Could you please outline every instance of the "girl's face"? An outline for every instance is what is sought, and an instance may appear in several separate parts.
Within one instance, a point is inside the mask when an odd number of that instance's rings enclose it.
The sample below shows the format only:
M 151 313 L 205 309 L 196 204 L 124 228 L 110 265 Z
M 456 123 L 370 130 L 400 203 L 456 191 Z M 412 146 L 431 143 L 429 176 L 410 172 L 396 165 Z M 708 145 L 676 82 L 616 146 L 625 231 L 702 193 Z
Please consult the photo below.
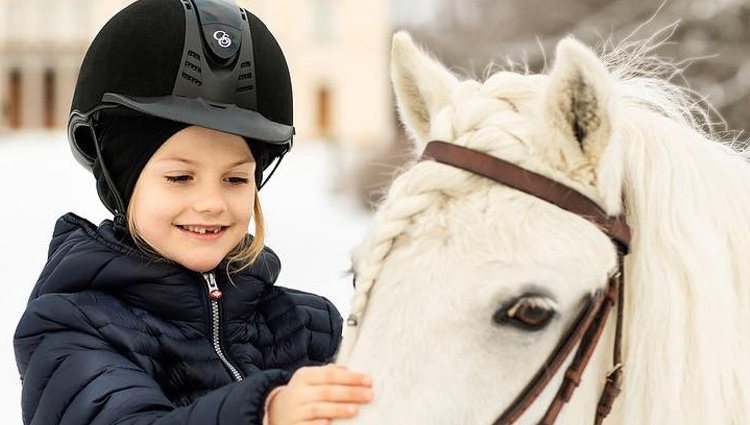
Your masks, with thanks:
M 191 125 L 169 138 L 150 159 L 142 171 L 136 183 L 131 202 L 133 220 L 140 236 L 160 254 L 194 271 L 205 272 L 214 269 L 221 261 L 246 235 L 253 208 L 255 184 L 254 179 L 255 162 L 246 141 L 238 136 Z

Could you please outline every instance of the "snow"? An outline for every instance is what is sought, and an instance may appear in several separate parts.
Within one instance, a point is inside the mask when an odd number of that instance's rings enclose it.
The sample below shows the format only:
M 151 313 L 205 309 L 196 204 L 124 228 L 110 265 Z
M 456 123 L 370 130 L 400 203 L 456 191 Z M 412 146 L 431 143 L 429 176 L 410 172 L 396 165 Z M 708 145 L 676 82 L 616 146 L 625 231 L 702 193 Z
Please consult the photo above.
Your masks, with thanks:
M 0 221 L 4 228 L 0 244 L 0 263 L 5 291 L 0 300 L 2 322 L 0 328 L 0 405 L 5 413 L 3 424 L 21 423 L 20 400 L 20 383 L 12 347 L 12 337 L 18 320 L 23 312 L 27 298 L 46 259 L 47 247 L 56 218 L 70 211 L 97 223 L 110 216 L 97 198 L 93 177 L 72 158 L 64 132 L 25 132 L 0 137 Z M 362 238 L 371 219 L 369 213 L 359 210 L 352 201 L 331 193 L 336 175 L 336 154 L 330 146 L 322 142 L 296 141 L 294 149 L 261 193 L 261 199 L 267 224 L 267 245 L 273 248 L 282 260 L 282 272 L 276 284 L 317 293 L 330 299 L 346 318 L 352 293 L 351 278 L 348 274 L 350 251 Z

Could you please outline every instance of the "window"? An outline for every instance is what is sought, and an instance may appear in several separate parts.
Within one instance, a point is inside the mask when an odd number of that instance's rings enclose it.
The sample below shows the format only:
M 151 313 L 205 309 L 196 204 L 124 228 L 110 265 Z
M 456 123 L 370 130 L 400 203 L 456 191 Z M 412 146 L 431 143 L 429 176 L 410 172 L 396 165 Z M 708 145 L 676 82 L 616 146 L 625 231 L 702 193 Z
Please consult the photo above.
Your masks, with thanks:
M 55 124 L 56 100 L 56 76 L 53 69 L 48 69 L 44 71 L 43 82 L 43 94 L 44 126 L 49 129 L 54 128 Z
M 313 15 L 314 19 L 313 26 L 313 36 L 316 41 L 330 41 L 333 37 L 333 15 L 334 9 L 333 4 L 333 0 L 314 0 L 313 5 L 314 11 Z
M 91 40 L 98 31 L 97 24 L 94 20 L 96 6 L 94 4 L 93 0 L 75 0 L 73 4 L 75 5 L 74 11 L 69 18 L 73 29 L 72 31 L 76 38 L 83 40 L 87 40 L 87 44 Z M 116 13 L 113 10 L 111 14 Z M 100 25 L 104 25 L 103 21 Z
M 22 38 L 21 32 L 24 23 L 28 22 L 28 4 L 21 0 L 8 0 L 5 5 L 6 11 L 5 15 L 6 19 L 5 25 L 6 31 L 5 37 L 11 41 L 17 41 Z
M 332 136 L 331 113 L 331 97 L 329 89 L 327 87 L 323 86 L 318 89 L 317 96 L 316 120 L 317 128 L 317 132 L 320 137 L 329 138 Z
M 14 69 L 9 73 L 8 80 L 8 101 L 6 110 L 8 123 L 9 127 L 13 129 L 18 129 L 21 127 L 22 119 L 21 114 L 22 82 L 20 70 Z

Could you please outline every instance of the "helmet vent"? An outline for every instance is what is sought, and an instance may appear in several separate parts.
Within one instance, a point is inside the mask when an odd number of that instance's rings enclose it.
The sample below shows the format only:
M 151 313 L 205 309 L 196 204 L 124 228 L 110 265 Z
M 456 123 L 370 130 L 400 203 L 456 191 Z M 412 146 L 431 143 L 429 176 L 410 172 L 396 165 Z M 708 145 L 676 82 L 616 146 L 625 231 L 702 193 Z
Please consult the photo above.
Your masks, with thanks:
M 245 73 L 247 74 L 243 74 L 239 75 L 238 80 L 242 81 L 243 80 L 251 79 L 252 77 L 252 73 Z
M 197 59 L 199 62 L 201 59 L 201 58 L 199 54 L 191 50 L 188 51 L 188 56 Z
M 247 21 L 247 19 L 244 9 L 240 7 L 240 10 L 241 16 L 243 20 L 243 21 Z
M 245 61 L 241 63 L 241 68 L 246 68 L 251 67 L 251 62 L 247 61 Z
M 252 91 L 254 87 L 253 85 L 251 85 L 247 86 L 239 87 L 236 91 L 236 93 L 242 93 Z
M 198 66 L 186 60 L 185 65 L 198 73 L 201 73 L 201 68 Z
M 188 10 L 192 10 L 192 7 L 189 1 L 190 0 L 182 0 L 183 6 Z
M 188 74 L 183 72 L 182 75 L 183 78 L 188 81 L 200 87 L 201 85 L 202 87 L 202 82 L 198 79 Z

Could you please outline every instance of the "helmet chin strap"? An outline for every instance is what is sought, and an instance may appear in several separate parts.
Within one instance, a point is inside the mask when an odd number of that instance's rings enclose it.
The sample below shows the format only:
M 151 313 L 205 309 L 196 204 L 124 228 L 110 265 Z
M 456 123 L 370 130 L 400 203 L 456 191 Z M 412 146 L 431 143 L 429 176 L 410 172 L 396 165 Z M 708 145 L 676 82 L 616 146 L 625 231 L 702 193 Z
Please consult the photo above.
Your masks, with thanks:
M 98 162 L 110 192 L 113 194 L 116 205 L 114 211 L 110 211 L 115 215 L 113 219 L 114 225 L 115 235 L 119 237 L 124 236 L 127 231 L 127 220 L 125 216 L 125 208 L 124 203 L 120 194 L 113 182 L 102 156 L 101 149 L 93 124 L 87 126 L 92 138 Z
M 262 183 L 259 185 L 258 190 L 262 189 L 270 179 L 274 173 L 275 173 L 281 162 L 284 156 L 288 151 L 276 157 L 276 162 L 274 166 L 268 176 L 264 178 L 263 179 Z

